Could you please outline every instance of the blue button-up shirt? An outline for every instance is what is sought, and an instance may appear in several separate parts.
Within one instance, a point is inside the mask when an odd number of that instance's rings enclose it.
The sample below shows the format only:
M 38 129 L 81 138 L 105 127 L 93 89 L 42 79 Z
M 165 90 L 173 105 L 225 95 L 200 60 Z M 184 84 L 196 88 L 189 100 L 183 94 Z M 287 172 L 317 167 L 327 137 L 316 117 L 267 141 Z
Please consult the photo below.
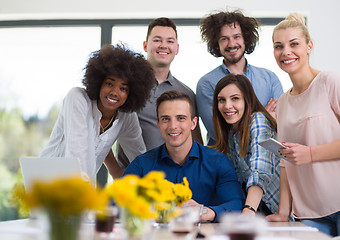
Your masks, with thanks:
M 173 161 L 168 154 L 164 144 L 137 157 L 125 170 L 124 175 L 133 174 L 143 177 L 150 171 L 163 171 L 166 175 L 166 179 L 174 183 L 182 183 L 183 177 L 187 177 L 190 189 L 192 190 L 194 200 L 199 203 L 211 208 L 216 214 L 215 222 L 219 219 L 220 215 L 229 211 L 240 211 L 244 202 L 245 197 L 240 184 L 237 180 L 235 171 L 229 159 L 223 154 L 211 148 L 206 147 L 194 141 L 187 160 L 184 164 L 180 165 Z
M 214 145 L 216 140 L 213 124 L 212 117 L 212 113 L 213 95 L 216 85 L 219 81 L 222 78 L 226 75 L 231 73 L 224 63 L 213 70 L 202 77 L 199 81 L 197 85 L 196 92 L 196 101 L 198 113 L 202 120 L 206 129 L 207 129 L 208 145 Z M 257 97 L 263 106 L 266 106 L 268 102 L 271 98 L 278 99 L 282 95 L 283 91 L 281 83 L 277 76 L 272 72 L 267 69 L 253 66 L 254 65 L 247 64 L 247 69 L 244 74 L 249 80 L 251 82 Z

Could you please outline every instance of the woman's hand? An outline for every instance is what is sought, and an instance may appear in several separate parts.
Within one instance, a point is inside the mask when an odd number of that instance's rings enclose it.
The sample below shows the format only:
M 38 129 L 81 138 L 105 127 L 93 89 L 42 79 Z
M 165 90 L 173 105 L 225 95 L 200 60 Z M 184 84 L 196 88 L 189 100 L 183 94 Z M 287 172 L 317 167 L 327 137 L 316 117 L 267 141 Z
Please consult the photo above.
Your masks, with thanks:
M 252 215 L 255 216 L 255 212 L 247 208 L 245 208 L 242 210 L 242 214 Z
M 273 214 L 266 216 L 266 219 L 270 222 L 288 222 L 289 220 L 289 216 L 286 216 L 278 213 L 274 213 L 276 214 Z
M 124 171 L 124 169 L 121 169 L 116 159 L 113 154 L 112 149 L 111 149 L 108 154 L 105 160 L 104 159 L 104 163 L 109 172 L 113 179 L 119 178 L 123 175 Z
M 302 165 L 307 164 L 312 162 L 312 156 L 310 147 L 303 145 L 294 143 L 282 142 L 283 145 L 288 147 L 288 149 L 280 149 L 279 151 L 281 155 L 290 160 L 290 162 L 296 165 Z

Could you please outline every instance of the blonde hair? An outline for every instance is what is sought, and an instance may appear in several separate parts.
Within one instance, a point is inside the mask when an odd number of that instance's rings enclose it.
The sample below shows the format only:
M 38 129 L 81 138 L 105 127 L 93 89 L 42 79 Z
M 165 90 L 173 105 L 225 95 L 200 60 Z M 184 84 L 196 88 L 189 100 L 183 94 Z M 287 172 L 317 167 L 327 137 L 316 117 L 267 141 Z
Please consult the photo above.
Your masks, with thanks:
M 272 40 L 274 43 L 274 37 L 275 33 L 279 30 L 283 30 L 289 28 L 297 28 L 301 29 L 302 33 L 305 38 L 307 43 L 311 40 L 311 38 L 308 30 L 305 24 L 305 18 L 301 15 L 297 13 L 292 13 L 288 15 L 285 20 L 282 21 L 274 28 L 272 36 Z

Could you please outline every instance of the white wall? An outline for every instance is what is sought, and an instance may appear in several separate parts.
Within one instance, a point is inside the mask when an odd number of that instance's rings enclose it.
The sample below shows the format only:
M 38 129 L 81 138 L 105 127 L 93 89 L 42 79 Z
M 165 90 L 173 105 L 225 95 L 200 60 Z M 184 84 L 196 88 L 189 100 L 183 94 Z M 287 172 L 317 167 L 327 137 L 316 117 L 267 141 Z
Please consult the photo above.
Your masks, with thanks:
M 339 63 L 340 49 L 337 42 L 340 37 L 340 29 L 338 25 L 339 19 L 339 11 L 340 1 L 336 0 L 325 0 L 321 1 L 313 0 L 288 0 L 284 1 L 270 0 L 210 0 L 206 1 L 188 0 L 172 0 L 168 1 L 154 0 L 96 0 L 98 1 L 89 0 L 0 0 L 0 20 L 33 19 L 87 18 L 153 18 L 162 16 L 173 17 L 201 17 L 209 13 L 214 10 L 224 10 L 227 6 L 231 9 L 237 8 L 241 8 L 246 15 L 257 17 L 285 17 L 291 12 L 295 11 L 303 14 L 308 17 L 308 24 L 309 28 L 315 48 L 311 59 L 311 64 L 318 69 L 339 72 Z

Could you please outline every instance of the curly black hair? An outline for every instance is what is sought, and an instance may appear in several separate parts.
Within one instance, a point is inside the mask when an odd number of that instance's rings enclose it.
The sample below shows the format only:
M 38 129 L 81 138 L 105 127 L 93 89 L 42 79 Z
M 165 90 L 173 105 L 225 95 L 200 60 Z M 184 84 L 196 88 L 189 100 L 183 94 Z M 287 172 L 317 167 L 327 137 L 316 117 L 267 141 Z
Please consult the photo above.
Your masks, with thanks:
M 245 44 L 245 53 L 249 54 L 253 52 L 259 39 L 258 28 L 260 23 L 254 18 L 244 16 L 240 9 L 232 12 L 220 12 L 213 14 L 211 14 L 204 18 L 200 19 L 200 30 L 201 36 L 203 41 L 207 42 L 208 51 L 215 57 L 221 57 L 218 41 L 220 37 L 221 28 L 225 25 L 233 24 L 238 23 L 241 28 Z
M 128 49 L 123 45 L 104 45 L 100 50 L 92 52 L 85 68 L 84 67 L 85 73 L 82 82 L 90 99 L 93 100 L 98 100 L 101 87 L 104 80 L 108 75 L 119 77 L 128 82 L 129 90 L 128 100 L 118 109 L 123 112 L 130 112 L 137 111 L 144 107 L 146 102 L 150 96 L 150 92 L 155 83 L 155 79 L 151 65 L 144 59 L 143 55 L 134 52 Z

